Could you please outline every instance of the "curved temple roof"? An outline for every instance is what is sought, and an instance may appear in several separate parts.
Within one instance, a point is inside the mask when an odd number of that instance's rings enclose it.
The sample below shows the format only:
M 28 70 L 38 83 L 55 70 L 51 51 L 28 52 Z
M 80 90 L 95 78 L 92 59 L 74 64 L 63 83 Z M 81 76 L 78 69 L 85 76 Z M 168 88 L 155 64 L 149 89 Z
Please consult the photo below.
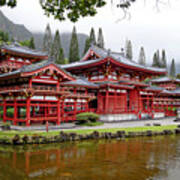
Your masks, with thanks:
M 19 69 L 15 71 L 10 72 L 2 74 L 0 74 L 0 79 L 6 77 L 10 77 L 18 74 L 25 73 L 33 72 L 42 68 L 46 67 L 50 65 L 54 65 L 55 66 L 65 73 L 67 75 L 70 77 L 73 77 L 71 78 L 75 79 L 75 75 L 74 77 L 72 74 L 61 68 L 51 61 L 47 60 L 43 61 L 42 62 L 29 65 L 26 65 Z
M 165 76 L 166 77 L 164 77 L 153 79 L 150 81 L 154 83 L 169 82 L 170 81 L 171 83 L 171 81 L 180 83 L 180 79 L 173 78 Z
M 110 50 L 103 49 L 96 46 L 91 46 L 90 48 L 83 58 L 78 62 L 73 63 L 65 65 L 60 66 L 65 69 L 73 68 L 81 66 L 86 66 L 84 65 L 92 64 L 98 62 L 99 62 L 104 59 L 108 57 L 110 57 L 119 63 L 123 64 L 130 67 L 134 67 L 139 69 L 144 70 L 151 72 L 166 74 L 167 72 L 167 70 L 163 68 L 158 68 L 146 66 L 144 66 L 135 62 L 136 61 L 130 60 L 128 59 L 123 56 L 122 53 L 115 52 L 111 52 Z M 86 60 L 86 59 L 88 55 L 91 51 L 95 52 L 100 58 L 92 60 Z
M 19 44 L 15 43 L 10 45 L 5 44 L 1 46 L 0 47 L 1 52 L 10 52 L 16 54 L 14 53 L 19 54 L 23 55 L 22 54 L 29 56 L 36 57 L 43 57 L 47 59 L 47 53 L 34 50 L 31 49 L 27 47 L 21 46 Z

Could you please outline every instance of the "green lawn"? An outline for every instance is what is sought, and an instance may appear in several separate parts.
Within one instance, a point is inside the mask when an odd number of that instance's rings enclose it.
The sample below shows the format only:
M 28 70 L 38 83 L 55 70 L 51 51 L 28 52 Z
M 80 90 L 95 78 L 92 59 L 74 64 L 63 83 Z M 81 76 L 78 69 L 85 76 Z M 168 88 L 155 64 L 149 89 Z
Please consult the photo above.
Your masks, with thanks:
M 177 125 L 170 125 L 166 126 L 147 126 L 141 127 L 123 128 L 112 128 L 102 129 L 98 129 L 95 131 L 102 132 L 108 132 L 115 133 L 115 132 L 124 130 L 126 133 L 129 132 L 140 132 L 149 130 L 154 131 L 162 131 L 166 129 L 171 130 L 173 130 L 177 128 Z M 58 135 L 60 131 L 60 130 L 58 131 L 51 131 L 47 133 L 48 132 L 32 131 L 1 131 L 0 134 L 0 138 L 1 138 L 5 137 L 10 138 L 17 134 L 21 136 L 26 135 L 24 134 L 31 136 L 31 135 L 35 135 L 50 136 Z M 65 130 L 63 131 L 69 133 L 74 132 L 78 134 L 86 134 L 91 133 L 96 130 L 90 129 L 80 129 L 82 130 L 76 129 L 72 129 L 74 130 Z

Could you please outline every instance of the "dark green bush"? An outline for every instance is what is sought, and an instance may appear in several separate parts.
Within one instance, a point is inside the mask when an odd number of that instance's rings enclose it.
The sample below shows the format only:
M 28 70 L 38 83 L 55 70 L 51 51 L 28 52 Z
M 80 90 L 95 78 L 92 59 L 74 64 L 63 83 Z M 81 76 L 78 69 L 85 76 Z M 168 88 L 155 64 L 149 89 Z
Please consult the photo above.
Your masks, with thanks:
M 89 112 L 83 112 L 85 113 L 81 113 L 76 115 L 76 119 L 79 124 L 82 124 L 90 122 L 97 122 L 95 121 L 99 120 L 99 115 L 95 113 Z

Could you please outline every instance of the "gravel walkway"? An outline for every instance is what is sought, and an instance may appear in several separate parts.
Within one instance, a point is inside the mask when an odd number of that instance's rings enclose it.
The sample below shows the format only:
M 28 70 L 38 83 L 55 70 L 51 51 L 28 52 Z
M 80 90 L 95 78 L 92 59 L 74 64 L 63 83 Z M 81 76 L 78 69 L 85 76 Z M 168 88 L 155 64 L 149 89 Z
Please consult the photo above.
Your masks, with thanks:
M 176 117 L 172 117 L 170 118 L 165 118 L 157 120 L 143 120 L 125 121 L 120 122 L 104 123 L 103 125 L 99 126 L 92 127 L 86 126 L 78 126 L 74 125 L 74 123 L 67 123 L 62 124 L 59 126 L 49 126 L 49 131 L 67 130 L 80 129 L 92 129 L 94 130 L 99 129 L 116 128 L 121 128 L 136 127 L 151 126 L 155 125 L 153 124 L 168 125 L 180 125 L 180 121 L 178 122 L 174 122 L 175 118 Z M 26 130 L 33 131 L 46 131 L 46 126 L 32 126 L 28 127 L 16 126 L 12 126 L 10 127 L 14 130 L 23 131 L 28 131 Z M 0 130 L 1 132 L 1 127 Z
M 74 129 L 98 129 L 115 128 L 120 128 L 137 127 L 142 127 L 147 125 L 148 124 L 149 126 L 153 126 L 154 124 L 167 125 L 176 125 L 180 124 L 180 120 L 179 122 L 174 122 L 175 118 L 176 117 L 171 118 L 167 118 L 156 120 L 138 120 L 134 121 L 118 122 L 108 123 L 104 123 L 104 125 L 92 127 L 85 127 L 79 126 Z

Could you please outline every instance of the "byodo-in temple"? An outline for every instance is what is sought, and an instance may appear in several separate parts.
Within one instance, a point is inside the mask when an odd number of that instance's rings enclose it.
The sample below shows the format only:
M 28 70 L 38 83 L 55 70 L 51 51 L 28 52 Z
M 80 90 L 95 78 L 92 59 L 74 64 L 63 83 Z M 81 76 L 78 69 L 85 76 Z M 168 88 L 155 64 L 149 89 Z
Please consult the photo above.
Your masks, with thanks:
M 10 121 L 15 125 L 24 125 L 29 126 L 33 124 L 51 122 L 58 125 L 64 122 L 76 121 L 76 114 L 83 112 L 94 112 L 100 115 L 100 120 L 105 121 L 116 121 L 152 118 L 162 118 L 168 116 L 176 116 L 176 108 L 180 106 L 180 91 L 178 88 L 180 80 L 168 78 L 166 69 L 144 66 L 139 64 L 132 60 L 127 59 L 123 54 L 100 48 L 92 45 L 85 55 L 80 61 L 74 63 L 63 65 L 55 64 L 54 60 L 47 57 L 45 53 L 35 51 L 15 44 L 10 45 L 2 45 L 0 48 L 0 97 L 1 117 L 4 122 Z M 13 110 L 13 115 L 9 112 Z

